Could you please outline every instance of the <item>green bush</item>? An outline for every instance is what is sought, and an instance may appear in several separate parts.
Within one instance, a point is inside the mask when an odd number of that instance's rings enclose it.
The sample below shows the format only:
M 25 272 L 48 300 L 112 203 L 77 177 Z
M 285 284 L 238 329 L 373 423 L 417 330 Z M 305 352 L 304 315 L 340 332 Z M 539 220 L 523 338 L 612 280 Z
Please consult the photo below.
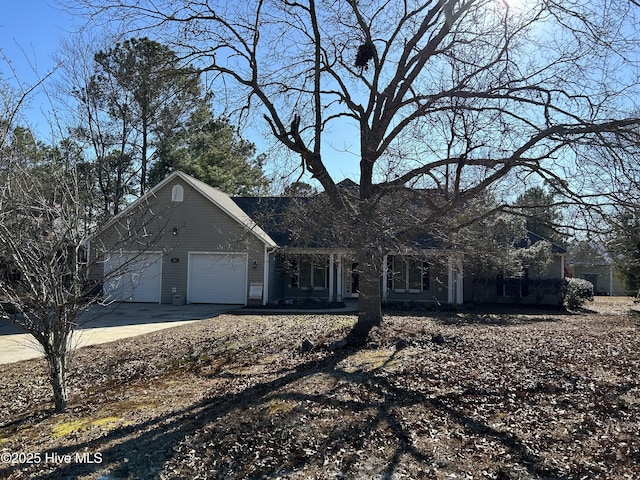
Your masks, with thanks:
M 581 307 L 588 301 L 592 301 L 594 292 L 593 285 L 592 283 L 586 280 L 575 278 L 568 278 L 565 280 L 564 297 L 564 304 L 570 309 L 576 309 Z
M 534 297 L 537 305 L 543 304 L 543 301 L 549 304 L 553 301 L 553 305 L 562 305 L 564 301 L 565 283 L 566 283 L 564 279 L 531 279 L 528 283 L 528 289 L 529 295 Z M 550 299 L 551 296 L 553 300 Z

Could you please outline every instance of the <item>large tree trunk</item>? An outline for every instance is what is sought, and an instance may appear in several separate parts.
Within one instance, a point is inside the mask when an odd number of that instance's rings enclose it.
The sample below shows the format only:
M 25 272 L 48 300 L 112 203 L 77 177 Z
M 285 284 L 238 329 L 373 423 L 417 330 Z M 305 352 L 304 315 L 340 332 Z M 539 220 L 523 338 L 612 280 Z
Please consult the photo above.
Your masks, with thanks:
M 61 412 L 67 409 L 68 397 L 66 381 L 66 351 L 61 353 L 54 350 L 47 354 L 46 358 L 49 365 L 51 382 L 53 390 L 54 403 L 56 412 Z
M 381 277 L 382 257 L 374 253 L 364 251 L 358 253 L 359 277 L 359 308 L 358 321 L 349 334 L 347 338 L 348 343 L 352 345 L 361 345 L 365 343 L 368 335 L 373 328 L 381 325 L 382 320 L 381 301 Z

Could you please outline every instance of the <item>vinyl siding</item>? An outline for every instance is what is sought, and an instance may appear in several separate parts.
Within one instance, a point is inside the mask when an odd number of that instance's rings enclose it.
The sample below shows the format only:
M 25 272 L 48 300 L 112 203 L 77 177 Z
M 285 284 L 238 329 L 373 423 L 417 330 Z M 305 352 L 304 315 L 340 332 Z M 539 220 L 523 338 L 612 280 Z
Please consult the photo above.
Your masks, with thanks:
M 545 305 L 556 306 L 562 304 L 562 297 L 557 284 L 563 279 L 562 262 L 561 256 L 555 256 L 542 274 L 530 274 L 527 281 L 523 281 L 527 286 L 518 285 L 518 280 L 505 278 L 501 296 L 497 294 L 498 286 L 497 278 L 484 279 L 476 278 L 471 273 L 467 273 L 464 280 L 464 302 L 489 303 L 515 303 L 527 305 Z M 523 291 L 529 294 L 523 296 Z
M 608 265 L 575 265 L 573 269 L 573 276 L 577 278 L 582 278 L 594 283 L 594 291 L 596 294 L 615 295 L 621 295 L 636 294 L 636 292 L 628 292 L 624 280 L 613 268 Z
M 101 250 L 121 249 L 127 251 L 137 251 L 149 248 L 163 253 L 161 303 L 171 303 L 175 294 L 187 298 L 188 259 L 190 252 L 230 252 L 247 253 L 248 272 L 247 283 L 264 283 L 264 243 L 242 225 L 177 176 L 165 185 L 138 211 L 121 218 L 92 242 L 92 250 L 94 257 Z M 184 193 L 183 202 L 173 202 L 171 198 L 173 185 L 182 185 Z M 145 228 L 141 228 L 140 218 L 148 218 Z M 125 237 L 130 233 L 135 233 L 130 241 Z M 99 267 L 92 274 L 99 274 Z M 250 303 L 263 303 L 255 300 Z

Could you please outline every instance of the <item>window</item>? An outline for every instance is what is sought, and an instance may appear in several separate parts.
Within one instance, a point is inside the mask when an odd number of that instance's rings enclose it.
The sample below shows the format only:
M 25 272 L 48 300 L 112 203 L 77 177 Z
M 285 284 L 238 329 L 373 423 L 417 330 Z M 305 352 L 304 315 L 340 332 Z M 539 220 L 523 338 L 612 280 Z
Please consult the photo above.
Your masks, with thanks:
M 429 267 L 428 262 L 423 260 L 422 265 L 422 290 L 429 290 L 430 286 Z
M 522 271 L 515 275 L 509 276 L 501 275 L 497 275 L 496 282 L 496 293 L 498 297 L 502 297 L 521 298 L 529 296 L 529 278 L 528 269 L 524 268 Z
M 395 255 L 392 259 L 392 282 L 393 290 L 397 292 L 406 292 L 406 279 L 405 275 L 406 267 L 406 263 L 403 258 Z
M 306 257 L 301 257 L 292 261 L 290 271 L 290 287 L 292 288 L 320 290 L 328 288 L 328 265 L 326 259 Z
M 310 288 L 312 281 L 311 282 L 312 276 L 312 269 L 311 271 L 312 264 L 309 258 L 304 258 L 299 261 L 300 269 L 300 277 L 299 288 L 307 289 Z
M 313 262 L 312 279 L 312 284 L 314 289 L 322 289 L 327 288 L 327 267 L 326 262 L 316 258 Z
M 429 290 L 429 273 L 428 262 L 419 259 L 411 258 L 404 258 L 400 256 L 392 256 L 387 259 L 388 276 L 387 279 L 387 288 L 394 291 L 399 292 L 419 293 L 422 291 Z
M 171 201 L 174 202 L 183 202 L 184 194 L 184 190 L 182 186 L 180 185 L 174 185 L 172 189 Z
M 407 275 L 408 279 L 408 286 L 409 292 L 416 293 L 420 292 L 422 289 L 422 262 L 414 259 L 410 259 L 407 263 L 408 273 Z

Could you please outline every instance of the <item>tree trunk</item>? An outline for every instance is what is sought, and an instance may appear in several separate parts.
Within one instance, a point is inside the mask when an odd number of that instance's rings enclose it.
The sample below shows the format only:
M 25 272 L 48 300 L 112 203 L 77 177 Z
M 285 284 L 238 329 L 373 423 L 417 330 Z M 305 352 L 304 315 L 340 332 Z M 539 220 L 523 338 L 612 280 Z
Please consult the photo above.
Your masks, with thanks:
M 54 403 L 56 412 L 61 412 L 67 409 L 68 397 L 66 379 L 66 352 L 61 353 L 53 351 L 55 352 L 48 353 L 46 358 L 49 365 L 51 382 L 53 390 Z
M 367 252 L 361 252 L 358 254 L 359 276 L 359 308 L 358 321 L 349 334 L 347 340 L 349 344 L 358 346 L 364 344 L 372 328 L 380 326 L 382 321 L 381 300 L 381 276 L 382 258 L 378 258 L 378 255 Z

